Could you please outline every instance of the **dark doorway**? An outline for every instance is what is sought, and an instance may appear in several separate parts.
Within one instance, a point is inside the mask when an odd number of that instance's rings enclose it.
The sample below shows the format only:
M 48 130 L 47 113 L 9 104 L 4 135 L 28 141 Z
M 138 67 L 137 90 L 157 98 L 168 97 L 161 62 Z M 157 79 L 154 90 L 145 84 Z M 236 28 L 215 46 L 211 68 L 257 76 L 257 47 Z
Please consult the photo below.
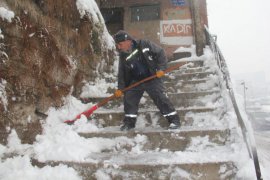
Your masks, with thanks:
M 123 29 L 124 27 L 123 28 L 124 9 L 122 8 L 100 8 L 101 12 L 105 21 L 105 23 L 110 34 L 114 34 L 119 30 Z

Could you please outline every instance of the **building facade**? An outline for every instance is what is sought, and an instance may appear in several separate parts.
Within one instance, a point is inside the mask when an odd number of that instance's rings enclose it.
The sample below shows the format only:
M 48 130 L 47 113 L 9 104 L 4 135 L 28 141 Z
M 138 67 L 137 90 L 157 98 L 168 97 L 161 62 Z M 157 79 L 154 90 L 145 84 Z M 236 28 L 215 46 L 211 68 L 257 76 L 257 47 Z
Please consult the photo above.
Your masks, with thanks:
M 193 44 L 199 45 L 196 40 L 203 39 L 204 34 L 202 31 L 204 25 L 208 25 L 207 17 L 206 0 L 147 0 L 149 1 L 141 0 L 96 0 L 99 6 L 107 27 L 110 33 L 113 34 L 122 29 L 130 33 L 134 37 L 148 39 L 158 44 L 164 48 L 168 57 L 172 59 L 174 50 L 180 47 L 188 47 Z M 203 47 L 206 42 L 201 42 Z

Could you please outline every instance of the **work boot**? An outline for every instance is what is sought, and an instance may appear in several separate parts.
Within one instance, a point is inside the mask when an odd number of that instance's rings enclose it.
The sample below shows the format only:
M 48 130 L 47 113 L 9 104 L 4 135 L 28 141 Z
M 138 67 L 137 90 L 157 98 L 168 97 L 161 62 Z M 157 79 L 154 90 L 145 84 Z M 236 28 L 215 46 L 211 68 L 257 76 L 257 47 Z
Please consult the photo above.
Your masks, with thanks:
M 169 116 L 167 117 L 169 124 L 169 128 L 167 129 L 179 129 L 180 127 L 180 120 L 178 115 L 171 115 L 173 116 Z
M 136 118 L 126 117 L 125 117 L 123 121 L 123 124 L 120 128 L 121 131 L 129 131 L 131 129 L 135 128 L 136 120 Z

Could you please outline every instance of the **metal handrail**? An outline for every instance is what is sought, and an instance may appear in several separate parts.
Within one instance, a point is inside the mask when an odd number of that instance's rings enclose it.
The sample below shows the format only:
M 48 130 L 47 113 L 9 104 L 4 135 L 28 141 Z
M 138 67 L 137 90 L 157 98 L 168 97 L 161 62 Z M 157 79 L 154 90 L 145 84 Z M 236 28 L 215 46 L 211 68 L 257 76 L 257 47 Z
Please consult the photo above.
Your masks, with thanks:
M 224 79 L 226 83 L 226 87 L 229 91 L 230 97 L 231 100 L 237 117 L 238 122 L 241 128 L 243 137 L 249 153 L 249 155 L 253 160 L 257 178 L 257 180 L 262 180 L 260 166 L 257 153 L 256 145 L 254 139 L 252 142 L 252 138 L 249 135 L 244 121 L 239 110 L 235 97 L 232 85 L 229 71 L 224 57 L 219 47 L 216 42 L 216 36 L 210 34 L 208 27 L 205 24 L 205 31 L 206 39 L 207 43 L 210 47 L 215 56 L 215 58 L 220 69 L 222 73 Z

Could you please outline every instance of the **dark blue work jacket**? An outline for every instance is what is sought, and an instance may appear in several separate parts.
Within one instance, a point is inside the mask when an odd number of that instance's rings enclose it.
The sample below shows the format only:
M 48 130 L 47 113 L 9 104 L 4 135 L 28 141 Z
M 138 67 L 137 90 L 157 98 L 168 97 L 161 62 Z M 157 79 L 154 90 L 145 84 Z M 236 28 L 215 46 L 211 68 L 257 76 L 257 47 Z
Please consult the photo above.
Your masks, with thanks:
M 167 59 L 165 55 L 165 53 L 163 49 L 157 45 L 147 40 L 136 40 L 138 41 L 133 40 L 133 46 L 132 51 L 130 54 L 122 52 L 120 52 L 119 66 L 118 73 L 118 89 L 122 89 L 128 86 L 133 83 L 155 74 L 158 70 L 165 70 L 167 67 Z

